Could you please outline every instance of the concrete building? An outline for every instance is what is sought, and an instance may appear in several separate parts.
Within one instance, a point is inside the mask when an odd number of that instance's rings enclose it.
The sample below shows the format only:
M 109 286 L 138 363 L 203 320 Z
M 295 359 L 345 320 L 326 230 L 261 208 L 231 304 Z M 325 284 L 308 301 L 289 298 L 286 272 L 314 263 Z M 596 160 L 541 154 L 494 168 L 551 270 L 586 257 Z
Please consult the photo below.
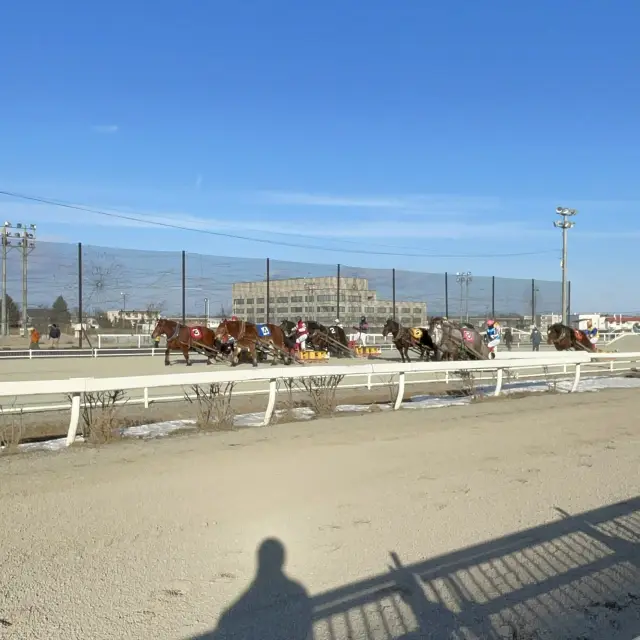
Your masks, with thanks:
M 332 324 L 338 315 L 338 277 L 313 277 L 273 280 L 269 281 L 270 313 L 270 322 L 278 324 L 285 319 L 294 320 L 299 317 L 316 320 L 323 324 Z M 340 290 L 339 318 L 346 328 L 357 324 L 361 316 L 365 315 L 371 328 L 381 328 L 387 319 L 393 315 L 393 304 L 391 300 L 378 300 L 377 291 L 369 289 L 367 278 L 340 277 Z M 232 284 L 232 311 L 234 315 L 252 322 L 266 322 L 266 311 L 267 281 L 252 281 Z M 396 301 L 396 319 L 406 326 L 421 326 L 426 322 L 427 304 L 423 301 Z

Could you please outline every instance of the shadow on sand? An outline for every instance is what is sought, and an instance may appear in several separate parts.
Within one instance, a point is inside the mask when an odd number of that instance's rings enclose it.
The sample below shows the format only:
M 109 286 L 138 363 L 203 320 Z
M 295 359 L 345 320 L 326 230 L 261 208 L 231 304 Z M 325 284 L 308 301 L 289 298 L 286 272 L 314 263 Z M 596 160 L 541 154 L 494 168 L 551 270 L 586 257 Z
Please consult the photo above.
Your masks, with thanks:
M 260 548 L 258 573 L 246 593 L 223 614 L 216 630 L 198 639 L 247 638 L 294 640 L 312 638 L 316 640 L 406 640 L 424 638 L 439 640 L 565 640 L 632 639 L 640 634 L 640 497 L 573 516 L 556 507 L 551 512 L 559 518 L 554 522 L 405 567 L 393 551 L 387 572 L 309 598 L 303 588 L 283 575 L 284 547 L 277 540 L 265 541 Z
M 270 538 L 263 541 L 258 549 L 256 576 L 247 589 L 221 616 L 215 630 L 198 637 L 202 640 L 230 640 L 234 639 L 259 640 L 306 640 L 313 637 L 312 632 L 313 617 L 311 601 L 306 591 L 302 586 L 285 575 L 284 569 L 286 554 L 284 545 L 278 539 Z

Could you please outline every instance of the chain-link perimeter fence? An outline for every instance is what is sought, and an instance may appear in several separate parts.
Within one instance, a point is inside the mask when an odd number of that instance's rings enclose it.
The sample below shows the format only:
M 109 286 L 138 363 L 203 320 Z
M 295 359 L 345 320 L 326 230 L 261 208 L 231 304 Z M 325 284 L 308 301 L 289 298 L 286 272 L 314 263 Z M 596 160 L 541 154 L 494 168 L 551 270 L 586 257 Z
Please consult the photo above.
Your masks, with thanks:
M 558 282 L 446 273 L 437 274 L 389 269 L 374 269 L 335 264 L 325 265 L 265 259 L 246 259 L 203 255 L 184 252 L 164 252 L 39 242 L 28 256 L 26 283 L 29 323 L 42 331 L 52 321 L 70 328 L 82 318 L 84 323 L 98 331 L 147 333 L 159 314 L 190 322 L 216 319 L 233 315 L 252 321 L 278 323 L 285 319 L 309 318 L 328 324 L 339 318 L 345 327 L 355 326 L 364 315 L 372 329 L 379 329 L 390 316 L 407 326 L 423 325 L 427 316 L 442 315 L 480 323 L 490 316 L 515 326 L 526 326 L 543 314 L 560 313 L 562 285 Z M 20 253 L 8 251 L 6 263 L 7 270 L 6 287 L 9 324 L 18 327 L 24 280 Z

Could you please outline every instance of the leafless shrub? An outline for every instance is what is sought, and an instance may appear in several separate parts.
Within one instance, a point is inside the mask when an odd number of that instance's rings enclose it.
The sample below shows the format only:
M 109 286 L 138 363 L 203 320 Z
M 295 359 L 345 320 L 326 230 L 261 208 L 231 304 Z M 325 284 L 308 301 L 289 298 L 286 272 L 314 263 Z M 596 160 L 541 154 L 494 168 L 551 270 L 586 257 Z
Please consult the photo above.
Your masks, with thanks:
M 95 444 L 104 444 L 119 438 L 121 434 L 118 423 L 118 406 L 126 403 L 127 399 L 124 390 L 111 390 L 113 391 L 89 392 L 83 394 L 81 404 L 82 435 L 85 441 Z M 68 400 L 71 401 L 71 395 Z
M 545 378 L 546 384 L 547 382 L 549 392 L 557 393 L 557 377 L 550 374 L 548 365 L 543 367 L 543 373 Z
M 284 398 L 281 403 L 282 408 L 280 410 L 276 421 L 279 423 L 293 422 L 295 418 L 295 413 L 296 403 L 294 399 L 294 393 L 299 387 L 295 379 L 291 378 L 286 378 L 277 380 L 277 385 L 278 393 L 283 392 Z
M 385 386 L 389 394 L 389 403 L 394 404 L 396 400 L 399 390 L 399 386 L 395 376 L 391 375 L 385 381 Z
M 199 430 L 206 431 L 225 431 L 232 430 L 234 426 L 234 411 L 231 404 L 233 391 L 235 383 L 230 382 L 225 384 L 214 383 L 205 388 L 198 385 L 191 386 L 195 399 L 185 392 L 185 400 L 197 406 L 197 412 L 196 425 Z
M 464 369 L 453 372 L 460 378 L 461 384 L 461 389 L 462 395 L 476 399 L 480 398 L 479 397 L 475 380 L 474 372 Z
M 7 412 L 4 407 L 0 406 L 0 448 L 3 453 L 13 453 L 17 451 L 23 435 L 24 424 L 23 411 L 15 412 Z
M 335 411 L 337 403 L 336 396 L 337 388 L 345 375 L 332 375 L 330 376 L 316 376 L 301 379 L 301 384 L 309 395 L 311 406 L 317 416 L 325 417 L 332 415 Z

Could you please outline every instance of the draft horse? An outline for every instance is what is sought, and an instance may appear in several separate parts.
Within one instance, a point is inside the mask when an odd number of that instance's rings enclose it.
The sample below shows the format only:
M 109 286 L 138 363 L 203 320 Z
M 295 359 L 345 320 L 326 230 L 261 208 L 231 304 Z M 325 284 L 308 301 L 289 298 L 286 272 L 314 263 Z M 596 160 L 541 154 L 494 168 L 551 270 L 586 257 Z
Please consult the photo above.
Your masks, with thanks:
M 203 326 L 197 326 L 191 327 L 169 319 L 159 319 L 150 338 L 158 340 L 162 335 L 166 336 L 167 342 L 164 363 L 166 367 L 170 365 L 169 357 L 170 351 L 182 351 L 187 367 L 192 365 L 189 354 L 192 349 L 203 354 L 207 357 L 207 365 L 212 364 L 211 360 L 218 352 L 215 334 L 211 329 Z
M 573 349 L 577 351 L 585 350 L 593 353 L 599 351 L 582 330 L 574 329 L 561 323 L 554 323 L 548 328 L 547 335 L 547 344 L 555 346 L 556 350 L 563 351 Z
M 430 320 L 428 331 L 433 343 L 438 359 L 451 360 L 485 360 L 491 357 L 489 349 L 479 332 L 471 324 L 462 324 L 440 317 L 435 317 Z
M 403 327 L 396 321 L 392 318 L 388 318 L 382 330 L 382 334 L 383 338 L 390 334 L 392 335 L 393 342 L 401 357 L 401 362 L 411 362 L 409 355 L 409 349 L 417 348 L 417 342 L 412 335 L 410 329 Z
M 273 357 L 272 365 L 276 365 L 280 360 L 287 364 L 291 363 L 290 349 L 286 342 L 282 329 L 278 326 L 273 324 L 255 324 L 250 322 L 238 320 L 223 320 L 216 330 L 215 337 L 224 345 L 231 345 L 229 357 L 232 366 L 237 366 L 241 352 L 249 353 L 254 368 L 258 366 L 257 357 L 259 349 L 270 353 Z

